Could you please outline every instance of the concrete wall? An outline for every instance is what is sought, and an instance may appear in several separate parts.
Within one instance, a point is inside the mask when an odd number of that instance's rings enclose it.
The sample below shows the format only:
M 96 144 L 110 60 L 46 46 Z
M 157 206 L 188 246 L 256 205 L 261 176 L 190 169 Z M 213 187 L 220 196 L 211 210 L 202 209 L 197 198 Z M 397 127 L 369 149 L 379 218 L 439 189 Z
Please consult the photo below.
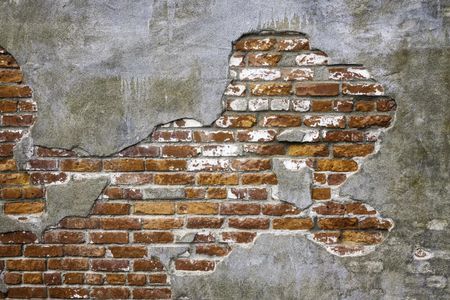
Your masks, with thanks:
M 378 154 L 368 159 L 359 174 L 354 175 L 344 188 L 345 194 L 364 201 L 395 220 L 396 226 L 388 240 L 373 253 L 359 258 L 338 258 L 300 237 L 268 235 L 260 237 L 254 246 L 234 251 L 211 275 L 174 277 L 172 283 L 174 298 L 183 296 L 193 299 L 309 299 L 447 299 L 450 294 L 448 279 L 450 266 L 449 193 L 450 130 L 449 103 L 449 40 L 450 4 L 445 1 L 225 1 L 87 1 L 14 0 L 0 2 L 0 44 L 16 57 L 39 105 L 38 120 L 31 135 L 34 145 L 72 149 L 83 154 L 103 156 L 114 153 L 141 140 L 150 134 L 155 125 L 190 116 L 208 125 L 221 113 L 220 99 L 227 82 L 227 63 L 231 42 L 244 33 L 259 29 L 296 30 L 310 35 L 312 46 L 326 51 L 335 63 L 362 63 L 386 89 L 386 93 L 396 99 L 398 106 L 396 122 Z

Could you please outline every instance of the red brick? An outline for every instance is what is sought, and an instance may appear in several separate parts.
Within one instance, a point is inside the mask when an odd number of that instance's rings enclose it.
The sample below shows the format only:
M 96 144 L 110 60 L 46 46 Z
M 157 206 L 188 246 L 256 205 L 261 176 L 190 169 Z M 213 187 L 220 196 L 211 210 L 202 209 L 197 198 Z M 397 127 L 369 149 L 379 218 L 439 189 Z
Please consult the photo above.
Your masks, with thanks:
M 232 131 L 195 131 L 193 134 L 193 138 L 194 142 L 199 142 L 203 143 L 208 142 L 229 142 L 234 141 L 234 136 Z
M 91 270 L 96 271 L 117 272 L 124 271 L 128 271 L 129 269 L 129 261 L 127 260 L 111 259 L 92 259 L 91 264 Z
M 339 80 L 349 80 L 366 79 L 370 79 L 370 76 L 366 69 L 367 68 L 355 66 L 347 67 L 345 67 L 335 66 L 337 67 L 329 67 L 328 69 L 330 74 L 329 77 L 330 79 Z
M 256 232 L 223 232 L 222 235 L 223 240 L 227 242 L 242 243 L 252 243 L 256 236 Z
M 67 284 L 83 284 L 84 280 L 84 274 L 82 273 L 66 273 L 64 276 L 64 283 Z
M 181 228 L 184 224 L 184 219 L 182 218 L 161 218 L 153 219 L 155 218 L 151 219 L 144 219 L 143 222 L 143 228 L 146 229 L 160 230 L 175 229 Z
M 293 205 L 286 203 L 280 203 L 278 204 L 271 204 L 263 205 L 262 211 L 264 215 L 270 215 L 277 216 L 298 214 L 302 211 Z
M 335 145 L 333 148 L 333 156 L 336 157 L 355 157 L 362 156 L 362 157 L 366 156 L 370 154 L 374 151 L 374 145 L 372 144 L 346 144 L 344 145 Z
M 23 276 L 23 283 L 28 284 L 42 284 L 43 282 L 43 278 L 42 273 L 24 273 Z
M 90 235 L 90 239 L 93 243 L 100 244 L 121 244 L 128 243 L 128 232 L 109 232 L 103 231 L 101 232 L 92 232 L 88 235 Z
M 5 130 L 0 130 L 0 142 L 15 142 L 19 141 L 22 137 L 24 133 L 24 131 L 20 130 L 11 130 L 3 129 Z
M 375 102 L 371 100 L 360 100 L 355 103 L 355 109 L 356 111 L 367 112 L 373 111 L 375 108 Z
M 269 184 L 273 185 L 278 183 L 277 176 L 273 173 L 249 173 L 245 174 L 241 175 L 242 180 L 242 184 L 257 185 L 265 184 Z
M 26 173 L 9 173 L 1 174 L 0 172 L 0 184 L 5 185 L 25 185 L 29 183 L 29 179 L 30 179 L 29 175 Z
M 198 232 L 200 233 L 196 233 L 192 242 L 195 243 L 212 243 L 216 241 L 215 235 L 209 232 Z
M 3 68 L 19 68 L 19 66 L 13 56 L 8 54 L 0 54 L 0 67 Z M 0 50 L 0 53 L 5 53 L 6 51 L 5 52 L 1 52 Z
M 128 274 L 127 278 L 128 280 L 128 284 L 131 286 L 144 286 L 146 283 L 146 276 L 143 274 Z
M 157 259 L 139 259 L 134 261 L 134 266 L 133 270 L 136 271 L 162 271 L 164 268 L 163 264 Z
M 97 202 L 94 207 L 93 210 L 93 214 L 104 215 L 125 215 L 129 213 L 130 208 L 130 204 L 124 203 L 103 203 Z
M 51 149 L 38 146 L 36 148 L 36 152 L 37 156 L 42 157 L 63 157 L 76 156 L 76 153 L 73 151 L 61 149 Z
M 192 218 L 188 218 L 186 226 L 188 228 L 194 229 L 207 228 L 213 228 L 218 229 L 216 228 L 221 228 L 224 222 L 223 218 L 202 217 L 190 217 Z
M 379 127 L 389 127 L 390 123 L 391 123 L 392 117 L 387 115 L 380 115 L 372 116 L 374 115 L 370 116 L 351 116 L 348 121 L 349 127 L 354 128 L 364 128 L 376 126 Z
M 114 258 L 141 258 L 147 256 L 147 248 L 143 246 L 114 246 L 109 248 Z
M 391 99 L 381 99 L 383 100 L 378 100 L 376 103 L 376 107 L 378 111 L 383 112 L 393 111 L 396 110 L 396 104 L 395 100 Z
M 327 131 L 324 137 L 324 141 L 329 142 L 359 142 L 363 141 L 364 136 L 363 132 L 357 131 Z
M 379 232 L 357 231 L 343 231 L 341 235 L 341 240 L 343 243 L 347 242 L 354 243 L 370 245 L 377 244 L 381 243 L 383 239 L 383 235 Z
M 335 96 L 339 95 L 339 84 L 337 83 L 317 83 L 301 82 L 296 85 L 296 88 L 295 92 L 297 96 Z
M 128 299 L 130 296 L 130 291 L 128 288 L 116 287 L 109 287 L 105 288 L 101 287 L 97 287 L 92 289 L 90 296 L 96 299 Z
M 335 100 L 337 101 L 333 101 L 333 111 L 342 112 L 352 112 L 353 110 L 353 101 L 351 100 Z
M 227 215 L 257 215 L 259 214 L 261 209 L 259 204 L 239 203 L 221 203 L 220 210 L 220 214 Z
M 279 51 L 292 51 L 309 50 L 309 40 L 305 38 L 288 38 L 279 40 L 277 45 Z
M 9 202 L 4 204 L 4 213 L 7 214 L 34 214 L 43 212 L 43 211 L 45 207 L 45 203 L 43 202 Z
M 314 173 L 313 177 L 314 183 L 321 184 L 325 184 L 326 182 L 326 174 L 322 173 Z
M 0 156 L 3 157 L 9 157 L 13 156 L 13 149 L 15 145 L 13 144 L 0 144 Z
M 333 102 L 330 100 L 313 100 L 311 104 L 311 111 L 314 112 L 328 112 L 332 111 L 333 106 Z
M 301 117 L 297 115 L 271 115 L 269 116 L 265 116 L 263 120 L 261 125 L 267 127 L 297 127 L 301 125 Z
M 62 284 L 62 280 L 61 273 L 44 273 L 44 284 L 48 286 L 51 285 L 58 285 Z
M 85 241 L 84 234 L 83 232 L 73 231 L 52 230 L 44 233 L 43 238 L 45 242 L 45 243 L 54 244 L 73 244 L 82 243 Z
M 79 288 L 59 287 L 50 287 L 52 288 L 48 288 L 49 297 L 52 298 L 70 299 L 75 298 L 88 298 L 89 294 L 89 290 L 85 288 Z
M 247 229 L 268 229 L 270 224 L 270 220 L 265 218 L 240 218 L 242 219 L 234 218 L 230 218 L 228 223 L 230 228 Z
M 247 190 L 248 194 L 248 199 L 253 200 L 266 200 L 268 197 L 268 193 L 266 189 L 264 188 L 250 188 Z
M 276 44 L 276 40 L 272 38 L 258 38 L 260 39 L 253 38 L 250 38 L 246 39 L 242 39 L 237 42 L 234 46 L 236 51 L 266 51 L 272 49 L 272 47 Z
M 99 220 L 97 219 L 92 218 L 72 217 L 68 217 L 61 220 L 59 224 L 64 228 L 71 229 L 91 229 L 98 228 L 99 226 Z
M 285 146 L 282 144 L 275 144 L 271 145 L 246 145 L 244 148 L 244 152 L 251 153 L 264 156 L 283 155 L 285 154 Z
M 1 100 L 0 103 L 0 112 L 4 113 L 7 112 L 16 112 L 17 108 L 17 101 L 13 100 Z M 0 77 L 1 75 L 1 69 L 0 71 Z
M 380 83 L 343 83 L 342 86 L 342 93 L 345 95 L 379 95 L 383 94 L 384 90 Z
M 120 229 L 132 230 L 133 229 L 138 230 L 136 229 L 141 229 L 141 226 L 140 219 L 127 217 L 123 217 L 119 218 L 101 218 L 99 222 L 100 222 L 100 228 L 103 229 L 109 230 Z
M 197 183 L 201 185 L 234 185 L 238 184 L 238 175 L 233 173 L 199 173 L 197 176 Z
M 195 260 L 180 258 L 175 260 L 175 266 L 176 270 L 187 271 L 210 271 L 214 270 L 215 265 L 214 261 L 204 260 Z
M 248 55 L 248 65 L 251 66 L 276 66 L 281 59 L 283 55 L 277 54 L 268 54 L 264 53 L 256 54 L 251 53 L 249 54 Z
M 121 172 L 140 171 L 144 171 L 145 169 L 145 161 L 142 159 L 108 159 L 103 161 L 103 170 L 106 171 Z
M 4 274 L 3 280 L 5 284 L 12 285 L 16 285 L 21 283 L 22 281 L 22 274 L 18 273 L 14 273 L 8 272 Z
M 75 271 L 82 270 L 88 270 L 89 268 L 89 260 L 86 258 L 65 258 L 61 259 L 49 259 L 48 262 L 48 269 L 51 270 L 71 270 Z
M 134 289 L 133 290 L 133 298 L 136 299 L 171 299 L 171 290 L 168 288 L 136 288 Z
M 101 170 L 102 164 L 100 160 L 94 159 L 63 159 L 65 160 L 61 160 L 60 165 L 62 171 L 83 172 L 97 172 Z
M 31 87 L 26 86 L 12 85 L 7 85 L 3 86 L 0 86 L 0 98 L 28 98 L 32 96 L 32 92 L 30 88 Z
M 38 239 L 37 239 L 36 235 L 30 232 L 22 231 L 17 231 L 19 232 L 0 233 L 0 243 L 11 244 L 11 243 L 16 244 L 24 244 L 33 243 L 37 242 Z
M 231 247 L 226 244 L 222 245 L 218 244 L 210 244 L 206 245 L 197 245 L 196 248 L 196 254 L 200 254 L 212 256 L 225 256 L 231 251 Z
M 227 197 L 227 188 L 211 187 L 209 189 L 208 187 L 206 198 L 209 199 L 226 199 Z
M 146 161 L 146 170 L 149 171 L 181 171 L 186 170 L 187 166 L 187 161 L 183 160 L 167 159 L 152 159 Z
M 63 256 L 63 247 L 58 245 L 59 246 L 53 245 L 27 245 L 24 252 L 24 255 L 30 257 L 54 257 Z
M 17 168 L 16 164 L 16 160 L 12 159 L 0 159 L 0 171 L 15 171 Z
M 314 227 L 314 223 L 311 218 L 278 218 L 273 220 L 273 229 L 280 230 L 308 230 Z
M 240 130 L 238 131 L 237 140 L 241 142 L 269 142 L 274 141 L 277 134 L 277 130 L 273 129 L 263 129 L 259 130 Z
M 47 296 L 47 291 L 45 287 L 10 287 L 8 290 L 7 294 L 9 298 L 46 298 Z
M 98 274 L 86 273 L 85 276 L 85 283 L 91 285 L 99 285 L 103 284 L 103 276 L 102 274 Z
M 145 145 L 136 145 L 128 148 L 120 152 L 119 156 L 126 157 L 157 157 L 159 154 L 159 147 L 155 146 Z
M 0 198 L 3 199 L 18 199 L 22 197 L 22 189 L 20 188 L 4 188 L 0 190 Z
M 329 174 L 327 178 L 327 181 L 328 185 L 339 185 L 345 181 L 347 176 L 344 174 Z
M 28 259 L 20 258 L 22 259 L 11 260 L 7 260 L 6 262 L 6 266 L 8 270 L 23 271 L 44 271 L 46 268 L 46 263 L 45 259 Z
M 37 103 L 32 100 L 20 100 L 22 101 L 18 101 L 17 105 L 18 111 L 25 112 L 36 112 L 37 110 Z
M 139 174 L 136 173 L 132 174 L 121 174 L 114 177 L 114 183 L 120 185 L 122 184 L 127 185 L 137 185 L 148 184 L 153 182 L 153 174 Z M 147 169 L 148 167 L 148 162 L 147 164 Z
M 17 245 L 0 245 L 0 257 L 10 257 L 19 256 L 21 253 L 21 246 Z
M 390 220 L 373 217 L 369 217 L 364 219 L 359 222 L 359 229 L 372 229 L 385 230 L 389 230 L 393 227 L 393 223 Z
M 71 256 L 92 257 L 101 257 L 105 255 L 105 248 L 97 246 L 85 245 L 64 245 L 64 255 L 67 256 Z
M 174 214 L 175 210 L 174 202 L 170 201 L 147 201 L 145 202 L 138 202 L 135 204 L 134 213 L 137 214 L 141 214 L 162 215 L 169 215 Z
M 156 142 L 188 142 L 192 141 L 192 136 L 191 131 L 185 130 L 165 130 L 159 129 L 155 131 L 154 131 L 152 135 L 152 140 Z
M 345 128 L 345 117 L 339 116 L 309 116 L 304 118 L 304 124 L 309 127 L 315 127 L 334 128 Z
M 196 181 L 195 180 L 194 174 L 186 173 L 177 173 L 173 174 L 158 174 L 154 175 L 154 178 L 155 184 L 162 185 L 183 185 L 192 184 Z
M 171 146 L 164 146 L 162 149 L 162 155 L 166 157 L 194 157 L 198 155 L 199 153 L 198 148 L 190 146 L 175 146 L 169 145 Z
M 171 232 L 167 232 L 161 231 L 163 232 L 134 232 L 134 242 L 137 243 L 161 243 L 163 244 L 172 243 L 174 239 L 173 235 Z
M 45 197 L 45 190 L 41 187 L 27 186 L 22 189 L 23 194 L 23 198 L 28 199 L 42 198 Z
M 67 174 L 65 173 L 59 173 L 55 172 L 57 173 L 32 173 L 31 176 L 31 182 L 36 185 L 40 184 L 61 183 L 66 181 L 67 179 Z
M 178 214 L 191 214 L 204 215 L 217 214 L 219 210 L 219 205 L 218 203 L 208 202 L 182 202 L 176 204 Z

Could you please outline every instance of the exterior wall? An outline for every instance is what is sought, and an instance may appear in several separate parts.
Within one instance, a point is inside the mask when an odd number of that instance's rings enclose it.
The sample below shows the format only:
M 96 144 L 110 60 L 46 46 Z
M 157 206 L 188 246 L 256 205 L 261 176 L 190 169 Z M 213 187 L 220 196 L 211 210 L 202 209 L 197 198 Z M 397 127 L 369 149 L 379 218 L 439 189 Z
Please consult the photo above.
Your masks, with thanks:
M 419 8 L 411 4 L 405 5 L 407 11 L 415 11 L 428 24 L 438 24 L 435 30 L 423 36 L 429 46 L 410 53 L 411 45 L 401 45 L 397 58 L 387 57 L 385 62 L 379 61 L 367 47 L 372 44 L 363 40 L 358 47 L 360 61 L 368 61 L 377 76 L 372 77 L 366 68 L 348 63 L 342 56 L 355 57 L 354 51 L 339 41 L 342 53 L 336 60 L 314 47 L 316 34 L 323 43 L 323 34 L 312 27 L 311 38 L 292 31 L 255 31 L 235 41 L 228 63 L 228 76 L 220 75 L 219 79 L 231 81 L 222 97 L 205 99 L 200 91 L 208 86 L 207 79 L 215 77 L 201 65 L 198 72 L 183 78 L 181 86 L 189 94 L 175 92 L 181 84 L 167 78 L 147 88 L 166 101 L 149 102 L 171 104 L 164 108 L 158 104 L 147 122 L 141 118 L 151 108 L 138 105 L 150 93 L 133 92 L 121 101 L 140 110 L 132 119 L 128 107 L 123 114 L 115 110 L 116 97 L 127 89 L 127 83 L 119 91 L 109 82 L 92 81 L 92 86 L 61 94 L 62 98 L 48 101 L 49 80 L 42 77 L 42 70 L 34 63 L 35 74 L 27 62 L 22 71 L 15 59 L 4 49 L 0 48 L 1 145 L 0 195 L 3 212 L 0 218 L 0 288 L 7 298 L 92 298 L 289 299 L 293 298 L 370 299 L 445 299 L 448 295 L 448 204 L 444 200 L 448 194 L 448 147 L 445 109 L 448 51 L 441 45 L 440 26 L 445 26 L 445 6 L 423 2 Z M 92 103 L 106 103 L 111 95 L 113 110 L 106 109 L 106 115 L 123 117 L 127 125 L 108 121 L 110 134 L 97 125 L 105 121 L 105 110 L 101 109 L 93 120 L 85 120 L 86 132 L 71 129 L 74 112 L 83 118 L 93 115 L 86 95 L 96 95 Z M 3 30 L 0 36 L 10 52 L 17 48 L 19 61 L 32 49 L 11 36 L 15 31 Z M 383 15 L 376 4 L 361 4 L 360 10 L 347 2 L 348 9 L 356 16 L 366 10 Z M 23 5 L 17 1 L 2 4 L 10 27 L 14 22 L 10 13 Z M 174 8 L 176 21 L 190 9 L 167 2 L 168 16 Z M 65 123 L 61 123 L 60 114 L 67 107 L 75 108 Z M 153 4 L 155 21 L 165 5 Z M 293 29 L 297 24 L 261 26 Z M 399 100 L 399 113 L 395 100 L 383 94 L 385 89 Z M 399 33 L 391 33 L 380 40 L 382 45 Z M 209 50 L 197 50 L 203 57 L 214 57 Z M 423 103 L 424 95 L 431 96 L 436 101 Z M 276 9 L 301 5 L 284 3 Z M 208 112 L 194 103 L 207 103 Z M 222 104 L 224 110 L 219 117 L 215 113 Z M 437 16 L 428 17 L 427 12 L 437 10 Z M 42 69 L 52 68 L 55 63 L 46 63 Z M 48 125 L 58 121 L 60 130 Z M 410 32 L 404 22 L 400 31 Z M 133 123 L 145 133 L 134 131 Z M 379 77 L 386 87 L 375 81 Z M 61 48 L 61 57 L 68 54 Z

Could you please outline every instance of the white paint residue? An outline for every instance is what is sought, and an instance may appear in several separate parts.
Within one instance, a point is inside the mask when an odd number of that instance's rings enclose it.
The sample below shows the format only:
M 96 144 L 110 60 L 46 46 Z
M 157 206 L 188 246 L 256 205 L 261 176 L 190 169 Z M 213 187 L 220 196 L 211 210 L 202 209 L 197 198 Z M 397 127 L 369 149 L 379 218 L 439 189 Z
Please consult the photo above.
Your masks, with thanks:
M 238 156 L 240 153 L 240 149 L 239 145 L 222 145 L 220 146 L 212 146 L 214 147 L 208 146 L 204 148 L 203 149 L 203 155 L 206 156 Z
M 317 65 L 328 64 L 329 60 L 327 56 L 322 54 L 310 53 L 306 54 L 301 54 L 296 57 L 296 63 L 301 66 L 304 65 Z
M 202 159 L 192 159 L 188 161 L 187 170 L 190 171 L 197 171 L 211 169 L 228 169 L 229 167 L 229 160 L 219 159 L 209 159 L 206 158 Z
M 251 111 L 259 111 L 268 110 L 269 106 L 269 99 L 259 98 L 257 99 L 250 99 L 248 103 L 250 112 Z
M 250 138 L 249 142 L 266 142 L 271 141 L 273 140 L 275 135 L 275 131 L 271 130 L 253 130 L 255 131 L 250 131 L 248 134 Z
M 281 72 L 278 70 L 259 68 L 257 69 L 243 69 L 240 74 L 240 79 L 243 80 L 265 80 L 267 81 L 279 79 L 281 76 Z
M 234 54 L 230 57 L 229 64 L 229 66 L 240 66 L 242 64 L 243 60 L 244 57 L 242 55 Z
M 188 128 L 195 127 L 195 128 L 199 127 L 203 127 L 203 124 L 198 121 L 194 119 L 182 119 L 181 121 L 185 123 L 182 125 L 177 125 L 175 121 L 173 124 L 173 127 L 179 127 Z
M 294 111 L 305 112 L 309 110 L 310 108 L 310 101 L 308 100 L 302 100 L 294 99 L 296 100 L 292 100 L 293 109 Z
M 224 93 L 225 95 L 230 96 L 242 96 L 246 88 L 245 84 L 229 84 L 226 89 Z
M 366 79 L 370 79 L 371 77 L 371 76 L 367 69 L 363 68 L 351 68 L 353 67 L 349 68 L 348 67 L 347 71 L 353 73 L 351 74 L 355 74 L 358 78 Z
M 319 138 L 320 132 L 317 130 L 312 130 L 306 131 L 305 129 L 305 134 L 302 140 L 302 142 L 314 142 L 318 140 Z
M 289 159 L 283 161 L 283 164 L 285 168 L 291 171 L 299 171 L 306 167 L 307 167 L 305 160 Z

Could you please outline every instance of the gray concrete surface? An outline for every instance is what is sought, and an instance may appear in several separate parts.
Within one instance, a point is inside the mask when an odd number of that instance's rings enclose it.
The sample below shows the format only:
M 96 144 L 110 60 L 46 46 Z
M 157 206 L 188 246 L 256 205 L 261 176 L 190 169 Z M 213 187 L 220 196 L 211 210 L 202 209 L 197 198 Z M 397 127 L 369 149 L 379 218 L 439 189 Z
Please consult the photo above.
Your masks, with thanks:
M 176 296 L 200 299 L 447 299 L 450 295 L 448 278 L 450 269 L 450 192 L 449 163 L 450 159 L 449 40 L 450 2 L 441 0 L 412 0 L 408 1 L 368 0 L 307 1 L 219 0 L 162 1 L 17 0 L 0 2 L 0 44 L 14 55 L 23 67 L 27 83 L 31 83 L 40 108 L 38 121 L 31 134 L 35 144 L 53 147 L 72 148 L 95 155 L 108 155 L 137 142 L 148 135 L 156 124 L 184 117 L 194 118 L 209 124 L 221 111 L 220 98 L 226 83 L 227 63 L 231 42 L 244 33 L 257 29 L 298 30 L 310 35 L 313 47 L 326 51 L 335 63 L 362 63 L 399 103 L 395 127 L 387 133 L 379 153 L 365 161 L 362 171 L 350 179 L 343 193 L 367 203 L 395 221 L 396 226 L 385 243 L 373 253 L 359 258 L 337 258 L 302 237 L 268 235 L 258 239 L 254 247 L 235 251 L 211 275 L 178 277 L 173 279 L 173 291 Z M 421 253 L 428 253 L 423 260 Z

